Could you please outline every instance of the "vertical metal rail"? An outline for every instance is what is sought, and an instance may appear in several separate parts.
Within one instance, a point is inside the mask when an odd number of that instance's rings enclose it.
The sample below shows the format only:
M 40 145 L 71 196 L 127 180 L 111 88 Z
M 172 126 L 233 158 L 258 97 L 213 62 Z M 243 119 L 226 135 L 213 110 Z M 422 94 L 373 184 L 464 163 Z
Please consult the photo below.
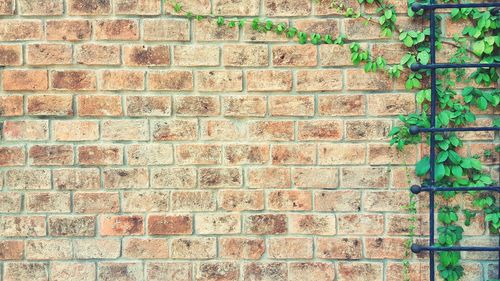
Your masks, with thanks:
M 500 186 L 480 187 L 463 187 L 459 188 L 449 187 L 436 187 L 435 167 L 436 159 L 436 143 L 435 134 L 439 132 L 466 131 L 500 131 L 500 128 L 485 127 L 467 128 L 436 128 L 437 104 L 437 69 L 454 68 L 497 67 L 500 67 L 500 63 L 483 64 L 479 63 L 469 64 L 436 64 L 436 18 L 435 14 L 437 9 L 452 8 L 483 8 L 494 7 L 496 13 L 500 4 L 499 2 L 493 3 L 442 4 L 436 4 L 436 0 L 430 0 L 429 4 L 414 3 L 411 8 L 415 12 L 422 10 L 429 11 L 430 29 L 430 64 L 426 65 L 415 64 L 411 66 L 412 71 L 417 71 L 428 68 L 431 72 L 431 128 L 426 128 L 412 127 L 410 131 L 412 134 L 425 133 L 430 133 L 430 185 L 425 187 L 419 186 L 412 186 L 411 191 L 415 194 L 422 192 L 429 192 L 429 211 L 430 233 L 428 246 L 413 244 L 411 248 L 414 253 L 418 253 L 425 251 L 429 251 L 430 277 L 431 281 L 435 281 L 435 253 L 443 251 L 464 251 L 499 252 L 499 272 L 498 277 L 500 280 L 500 238 L 498 247 L 477 247 L 473 246 L 467 247 L 458 246 L 448 247 L 435 246 L 435 192 L 450 191 L 493 191 L 500 192 Z

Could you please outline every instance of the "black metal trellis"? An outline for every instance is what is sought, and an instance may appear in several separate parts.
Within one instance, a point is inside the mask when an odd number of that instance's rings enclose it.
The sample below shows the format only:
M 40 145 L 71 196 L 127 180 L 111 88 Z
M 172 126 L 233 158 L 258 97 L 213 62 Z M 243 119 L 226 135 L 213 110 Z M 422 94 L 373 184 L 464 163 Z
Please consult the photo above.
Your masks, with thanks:
M 499 247 L 460 246 L 446 247 L 435 246 L 435 196 L 436 192 L 451 191 L 456 191 L 460 192 L 469 191 L 493 191 L 500 192 L 500 186 L 480 187 L 436 187 L 435 172 L 436 155 L 435 151 L 436 143 L 435 134 L 440 132 L 490 131 L 500 131 L 500 128 L 486 127 L 462 128 L 436 128 L 437 94 L 437 69 L 456 68 L 463 68 L 500 67 L 500 63 L 495 63 L 485 64 L 481 63 L 461 64 L 436 64 L 436 18 L 435 13 L 437 9 L 454 8 L 494 8 L 494 13 L 498 13 L 500 6 L 500 2 L 490 3 L 439 4 L 434 0 L 429 0 L 430 4 L 414 3 L 411 8 L 415 12 L 422 10 L 429 12 L 430 24 L 430 53 L 431 59 L 428 65 L 415 64 L 411 66 L 412 71 L 416 71 L 426 69 L 431 71 L 431 128 L 426 128 L 412 127 L 410 131 L 412 134 L 425 133 L 430 133 L 430 182 L 429 186 L 413 186 L 410 191 L 415 194 L 422 192 L 429 192 L 429 212 L 430 230 L 429 245 L 421 245 L 413 244 L 411 248 L 414 253 L 419 253 L 425 251 L 429 251 L 430 275 L 430 281 L 435 281 L 435 253 L 446 251 L 467 251 L 490 252 L 499 252 L 499 257 L 498 264 L 499 270 L 498 277 L 500 280 L 500 234 L 499 237 Z

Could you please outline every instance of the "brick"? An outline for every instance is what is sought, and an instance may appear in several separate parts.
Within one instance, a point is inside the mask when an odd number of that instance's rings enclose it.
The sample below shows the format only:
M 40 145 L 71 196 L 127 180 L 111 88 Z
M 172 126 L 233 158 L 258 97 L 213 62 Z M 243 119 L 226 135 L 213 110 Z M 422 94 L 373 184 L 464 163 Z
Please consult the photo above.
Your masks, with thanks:
M 317 47 L 313 45 L 293 45 L 279 46 L 272 46 L 272 60 L 273 66 L 282 67 L 294 67 L 309 66 L 313 66 L 317 65 Z
M 403 207 L 407 205 L 409 199 L 408 192 L 404 191 L 371 191 L 364 194 L 363 202 L 364 201 L 363 206 L 366 211 L 372 211 L 381 212 L 386 211 L 390 212 L 392 211 L 397 212 L 401 212 Z
M 269 63 L 269 59 L 268 46 L 260 44 L 256 45 L 233 44 L 223 45 L 223 64 L 226 66 L 232 66 L 236 67 L 241 66 L 241 67 L 246 66 L 248 67 L 253 66 L 267 66 Z
M 155 281 L 170 280 L 175 281 L 192 280 L 192 265 L 189 263 L 167 262 L 147 262 L 147 280 L 151 281 Z
M 389 169 L 385 168 L 369 167 L 356 167 L 354 168 L 348 167 L 342 169 L 341 173 L 342 177 L 341 187 L 350 188 L 366 188 L 370 189 L 375 188 L 385 188 L 389 186 L 390 177 L 390 173 Z
M 259 15 L 259 1 L 257 0 L 244 1 L 236 0 L 216 0 L 213 7 L 215 13 L 219 15 L 223 15 L 246 16 L 255 16 Z
M 3 129 L 4 139 L 12 141 L 16 140 L 19 141 L 39 141 L 48 139 L 48 121 L 31 121 L 28 120 L 24 121 L 5 121 L 3 124 Z
M 334 215 L 328 215 L 306 214 L 294 214 L 290 216 L 290 233 L 293 234 L 323 235 L 336 235 L 336 219 Z
M 359 191 L 347 190 L 340 190 L 336 191 L 320 191 L 314 193 L 314 210 L 322 212 L 325 211 L 329 212 L 333 211 L 342 212 L 350 212 L 348 211 L 356 212 L 361 210 L 361 194 Z
M 123 150 L 122 146 L 116 145 L 90 145 L 86 146 L 78 146 L 78 163 L 82 165 L 97 165 L 95 166 L 104 165 L 118 165 L 123 163 Z
M 258 235 L 277 234 L 283 234 L 288 232 L 288 228 L 287 224 L 288 220 L 286 215 L 282 214 L 258 214 L 254 215 L 248 215 L 245 219 L 244 227 L 245 233 Z
M 0 216 L 0 235 L 3 237 L 41 237 L 46 235 L 46 231 L 45 216 Z
M 415 225 L 414 232 L 418 235 L 428 235 L 429 231 L 429 224 L 426 217 L 419 215 L 396 214 L 392 214 L 387 216 L 387 233 L 390 235 L 408 235 L 410 232 L 410 226 Z
M 294 24 L 297 29 L 310 34 L 313 33 L 325 35 L 327 34 L 335 38 L 339 36 L 339 21 L 335 19 L 300 19 L 294 21 Z
M 71 64 L 72 60 L 72 48 L 70 45 L 60 44 L 31 44 L 27 46 L 27 63 L 31 65 L 64 65 Z
M 48 78 L 46 70 L 3 70 L 3 89 L 6 91 L 42 91 L 48 89 Z
M 196 185 L 196 169 L 192 168 L 151 168 L 151 188 L 174 188 L 185 189 L 194 188 Z
M 197 79 L 198 91 L 214 92 L 241 92 L 243 89 L 243 73 L 240 71 L 216 71 L 213 70 L 209 71 L 197 71 L 196 75 Z
M 206 237 L 208 238 L 177 238 L 173 239 L 171 244 L 172 250 L 172 258 L 177 259 L 212 259 L 216 257 L 216 238 Z
M 290 1 L 282 0 L 264 0 L 264 11 L 267 16 L 276 17 L 289 17 L 302 16 L 306 16 L 311 14 L 312 6 L 311 2 L 306 0 L 294 0 Z
M 152 125 L 152 135 L 155 141 L 173 141 L 192 140 L 196 140 L 198 135 L 198 125 L 196 120 L 171 120 L 167 121 L 155 121 Z
M 153 191 L 145 191 L 137 192 L 123 192 L 123 201 L 122 205 L 123 212 L 129 213 L 146 212 L 163 212 L 168 211 L 169 207 L 169 192 Z
M 123 240 L 123 256 L 127 258 L 136 259 L 160 259 L 169 257 L 169 248 L 167 239 L 159 238 L 150 238 L 146 239 L 142 238 L 128 238 Z
M 121 61 L 120 55 L 121 57 L 120 47 L 116 45 L 89 44 L 84 44 L 75 47 L 75 59 L 77 63 L 85 65 L 120 65 Z
M 338 169 L 334 168 L 325 168 L 307 167 L 302 168 L 292 168 L 292 177 L 295 187 L 302 188 L 334 188 L 338 187 L 339 176 L 338 175 Z M 319 174 L 322 177 L 318 177 Z
M 327 280 L 334 280 L 335 276 L 335 269 L 333 263 L 313 262 L 296 262 L 289 264 L 289 281 L 304 281 Z
M 8 192 L 4 191 L 0 196 L 0 213 L 19 213 L 21 209 L 22 205 L 21 198 L 21 194 L 17 192 Z
M 101 138 L 104 140 L 121 141 L 144 141 L 149 139 L 149 128 L 147 120 L 109 120 L 102 123 L 102 134 Z
M 174 65 L 179 66 L 218 66 L 220 63 L 220 51 L 219 47 L 215 46 L 207 45 L 192 46 L 184 45 L 178 45 L 173 48 L 173 55 Z
M 21 65 L 23 60 L 22 55 L 22 46 L 20 45 L 0 45 L 0 65 L 3 66 L 16 66 Z
M 250 140 L 267 141 L 290 141 L 294 139 L 294 130 L 295 132 L 293 121 L 256 121 L 248 124 L 249 138 Z
M 247 281 L 256 280 L 268 281 L 275 280 L 288 280 L 288 272 L 286 263 L 278 262 L 250 262 L 252 263 L 247 263 L 243 265 L 243 280 Z
M 268 252 L 271 259 L 311 259 L 313 255 L 313 251 L 312 246 L 313 242 L 312 238 L 303 238 L 283 237 L 278 238 L 269 238 L 267 242 L 268 242 Z
M 384 216 L 379 214 L 339 214 L 338 217 L 339 234 L 346 235 L 382 235 L 384 232 Z
M 118 216 L 113 216 L 108 215 L 100 217 L 100 232 L 101 236 L 121 236 L 140 235 L 144 235 L 144 217 L 136 215 L 130 216 L 126 216 L 122 215 Z
M 201 281 L 218 280 L 223 281 L 238 280 L 240 275 L 240 268 L 239 264 L 232 262 L 203 262 L 198 264 L 195 268 L 196 276 L 196 280 Z
M 136 262 L 100 262 L 99 265 L 99 270 L 98 277 L 100 281 L 125 280 L 143 280 L 143 271 L 144 271 L 142 263 Z
M 171 195 L 172 211 L 187 211 L 191 212 L 204 211 L 214 211 L 216 208 L 216 201 L 212 193 L 208 191 L 174 191 Z
M 43 25 L 41 20 L 31 20 L 25 19 L 21 20 L 9 19 L 4 19 L 0 24 L 0 41 L 8 42 L 9 41 L 24 41 L 41 40 L 43 36 Z
M 289 168 L 269 167 L 263 168 L 252 168 L 248 169 L 247 173 L 248 181 L 247 185 L 251 188 L 291 188 L 291 174 Z
M 221 27 L 216 24 L 212 21 L 194 21 L 194 37 L 196 41 L 201 42 L 206 42 L 223 41 L 225 42 L 238 41 L 239 35 L 238 28 L 231 28 Z
M 96 222 L 95 217 L 91 216 L 53 216 L 49 217 L 48 223 L 49 229 L 49 235 L 53 236 L 76 237 L 90 237 L 95 236 L 96 231 L 95 228 Z M 75 253 L 79 253 L 78 252 L 75 248 Z
M 95 36 L 96 40 L 139 40 L 139 31 L 138 22 L 134 20 L 124 19 L 114 19 L 112 20 L 100 20 L 96 22 L 95 27 Z
M 457 133 L 457 137 L 461 138 L 463 140 L 493 140 L 494 138 L 494 133 L 490 131 L 484 131 L 480 132 L 459 132 Z M 479 118 L 472 124 L 468 125 L 468 127 L 491 127 L 492 125 L 492 120 L 490 119 L 483 118 Z
M 202 15 L 209 15 L 211 10 L 211 5 L 210 0 L 181 0 L 177 3 L 183 4 L 181 5 L 187 10 L 191 11 L 195 14 Z M 174 8 L 172 4 L 171 4 L 164 5 L 164 10 L 165 14 L 169 15 L 173 14 L 174 15 L 176 14 Z
M 19 116 L 23 115 L 23 96 L 19 95 L 10 95 L 8 96 L 0 96 L 0 116 L 3 117 L 8 117 Z
M 365 114 L 365 109 L 366 97 L 363 95 L 334 95 L 336 96 L 328 95 L 318 97 L 318 112 L 320 116 L 359 116 Z
M 120 255 L 120 240 L 112 239 L 83 239 L 81 240 L 74 240 L 73 243 L 75 255 L 75 259 L 117 259 Z
M 352 66 L 353 64 L 351 60 L 351 52 L 348 44 L 343 45 L 329 44 L 324 44 L 319 46 L 319 58 L 320 56 L 319 62 L 321 66 Z M 366 48 L 365 44 L 361 44 L 362 48 Z M 326 0 L 321 0 L 322 2 L 326 2 Z
M 52 262 L 51 265 L 50 274 L 53 281 L 92 281 L 96 279 L 96 267 L 94 263 L 78 262 L 74 262 L 70 263 L 66 262 Z
M 384 73 L 380 72 L 374 73 L 365 73 L 363 69 L 353 69 L 347 71 L 347 83 L 346 85 L 348 90 L 371 91 L 386 91 L 394 88 L 394 83 L 389 76 Z
M 106 15 L 111 12 L 111 1 L 107 0 L 69 0 L 67 6 L 68 4 L 68 15 Z
M 67 260 L 72 258 L 72 246 L 70 240 L 54 239 L 45 239 L 41 240 L 31 240 L 26 242 L 26 259 L 33 260 Z
M 366 146 L 363 144 L 321 144 L 318 146 L 319 162 L 320 165 L 334 165 L 357 164 L 361 164 L 365 163 L 366 153 Z
M 236 168 L 201 168 L 199 171 L 199 183 L 200 187 L 205 188 L 237 188 L 241 187 L 242 183 L 242 178 L 240 169 Z
M 115 13 L 122 15 L 159 15 L 161 12 L 161 3 L 157 1 L 153 0 L 116 0 L 114 4 Z
M 313 116 L 315 111 L 314 106 L 315 102 L 313 96 L 270 96 L 269 99 L 270 112 L 271 116 Z
M 378 140 L 387 140 L 389 133 L 391 129 L 391 120 L 347 120 L 346 123 L 346 136 L 347 140 L 363 140 L 367 141 Z
M 175 98 L 174 102 L 175 106 L 175 113 L 180 116 L 216 116 L 220 114 L 220 101 L 218 97 L 204 96 L 179 96 Z
M 1 167 L 12 166 L 20 166 L 24 165 L 25 159 L 25 152 L 24 147 L 18 146 L 0 146 L 0 165 Z
M 292 88 L 292 74 L 290 71 L 282 70 L 252 70 L 247 72 L 247 87 L 248 91 L 255 92 L 289 92 Z
M 220 164 L 222 156 L 222 148 L 220 145 L 204 144 L 186 144 L 182 145 L 175 146 L 176 159 L 177 163 L 181 165 L 207 165 Z
M 254 30 L 251 22 L 247 22 L 243 27 L 243 36 L 242 41 L 247 42 L 288 42 L 288 38 L 283 34 L 278 34 L 274 32 L 259 32 L 258 30 Z M 272 21 L 276 24 L 283 23 L 287 25 L 290 23 L 288 21 L 281 19 Z
M 100 173 L 98 169 L 90 168 L 69 168 L 65 169 L 61 169 L 53 170 L 53 185 L 55 189 L 62 190 L 92 190 L 99 189 L 100 185 Z
M 316 254 L 318 258 L 326 259 L 330 259 L 351 260 L 361 259 L 362 255 L 362 243 L 361 239 L 355 238 L 350 238 L 327 237 L 323 238 L 317 238 L 316 243 Z
M 170 49 L 168 46 L 162 45 L 144 46 L 146 45 L 127 45 L 123 47 L 124 57 L 124 61 L 125 65 L 130 66 L 158 66 L 169 65 L 171 61 L 170 56 Z
M 54 70 L 50 72 L 51 78 L 51 88 L 58 90 L 70 90 L 87 91 L 91 91 L 96 90 L 97 79 L 95 74 L 93 71 L 79 70 L 70 70 L 60 71 Z
M 126 101 L 127 115 L 136 117 L 143 116 L 171 116 L 171 97 L 167 96 L 127 96 Z
M 267 111 L 266 97 L 260 96 L 231 96 L 229 97 L 223 97 L 223 102 L 222 106 L 224 115 L 227 116 L 248 117 L 252 116 L 261 117 L 265 116 Z
M 189 215 L 149 215 L 148 218 L 148 231 L 147 229 L 149 235 L 170 235 L 193 234 L 193 217 Z
M 78 112 L 79 116 L 121 116 L 123 113 L 121 103 L 121 96 L 112 96 L 86 95 L 82 95 L 77 97 L 78 107 Z
M 393 43 L 377 43 L 379 44 L 374 44 L 372 47 L 372 55 L 375 57 L 383 56 L 389 64 L 399 64 L 400 60 L 403 56 L 407 54 L 408 50 L 408 49 L 404 44 L 400 43 L 395 44 Z
M 277 191 L 273 191 L 268 194 L 268 210 L 287 211 L 297 211 L 312 210 L 312 194 L 310 191 L 288 190 L 281 190 Z
M 275 165 L 291 165 L 314 164 L 316 161 L 316 145 L 302 144 L 294 144 L 284 145 L 278 144 L 280 145 L 273 145 L 271 151 L 272 163 Z
M 79 213 L 93 214 L 106 213 L 116 213 L 120 211 L 120 201 L 118 192 L 79 192 L 74 194 L 73 204 L 74 212 Z
M 210 234 L 237 234 L 241 233 L 241 221 L 240 214 L 197 214 L 195 218 L 195 230 L 197 234 L 203 234 L 201 235 Z
M 7 260 L 20 260 L 23 258 L 24 250 L 24 241 L 6 240 L 4 241 L 0 241 L 0 260 L 4 261 Z
M 94 121 L 86 121 L 70 120 L 66 121 L 60 120 L 62 121 L 53 121 L 53 136 L 56 141 L 88 141 L 97 140 L 99 137 L 99 124 Z
M 270 158 L 269 155 L 269 145 L 256 145 L 236 144 L 233 145 L 226 145 L 224 152 L 224 158 L 227 163 L 231 165 L 254 164 L 264 164 L 268 162 Z
M 368 21 L 364 19 L 346 19 L 342 22 L 344 23 L 345 33 L 348 39 L 353 40 L 367 40 L 382 39 L 385 37 L 381 33 L 378 22 Z
M 90 21 L 86 20 L 47 20 L 46 27 L 46 36 L 47 40 L 57 40 L 72 41 L 89 40 L 91 36 L 92 29 Z
M 29 212 L 39 212 L 58 213 L 68 213 L 71 211 L 70 202 L 70 193 L 50 192 L 37 192 L 33 193 L 26 194 L 26 210 Z
M 370 280 L 379 281 L 383 280 L 383 263 L 378 263 L 356 262 L 357 263 L 349 262 L 343 262 L 338 264 L 338 274 L 339 280 L 344 281 L 357 281 Z
M 221 190 L 218 197 L 219 207 L 225 210 L 232 211 L 258 210 L 264 210 L 264 195 L 262 191 L 250 191 L 228 190 Z
M 6 281 L 44 281 L 49 280 L 48 273 L 48 265 L 44 263 L 30 262 L 22 262 L 20 263 L 6 263 L 4 267 L 3 280 Z
M 2 0 L 0 3 L 0 15 L 13 15 L 15 12 L 15 1 L 13 0 Z
M 193 91 L 193 75 L 191 71 L 184 71 L 170 70 L 168 71 L 162 71 L 148 72 L 149 90 L 158 91 Z
M 144 33 L 143 37 L 145 41 L 189 41 L 190 39 L 189 28 L 190 30 L 190 24 L 188 20 L 172 19 L 147 19 L 143 21 L 143 25 Z
M 338 70 L 302 70 L 297 72 L 297 91 L 306 92 L 323 92 L 338 91 L 342 89 L 342 72 Z
M 34 145 L 29 148 L 29 160 L 32 166 L 50 166 L 71 165 L 74 163 L 73 158 L 73 147 L 69 145 Z
M 298 140 L 302 141 L 321 140 L 338 140 L 342 139 L 343 135 L 343 122 L 340 120 L 317 120 L 313 121 L 298 121 Z
M 50 171 L 45 169 L 15 169 L 6 171 L 5 176 L 5 186 L 12 190 L 34 190 L 49 189 L 51 188 L 50 179 Z
M 388 144 L 368 144 L 368 163 L 372 165 L 402 164 L 406 165 L 415 164 L 417 161 L 417 151 L 416 147 L 409 146 L 405 148 L 402 152 L 393 147 Z
M 219 254 L 221 258 L 230 259 L 253 259 L 255 260 L 261 258 L 265 251 L 264 239 L 260 238 L 229 237 L 221 237 L 219 241 L 220 252 Z
M 73 100 L 72 96 L 60 95 L 31 95 L 27 97 L 27 112 L 29 115 L 46 116 L 68 116 L 73 115 Z
M 134 144 L 127 146 L 127 163 L 132 166 L 143 165 L 165 165 L 173 163 L 173 149 L 172 145 L 168 144 Z
M 242 122 L 235 120 L 227 120 L 229 119 L 222 120 L 219 119 L 215 120 L 202 120 L 201 123 L 201 133 L 202 131 L 201 140 L 228 141 L 234 141 L 241 140 L 245 139 L 246 133 L 246 128 Z
M 110 168 L 103 171 L 104 184 L 104 188 L 109 189 L 119 189 L 142 188 L 148 188 L 149 184 L 149 179 L 148 170 L 145 168 Z
M 396 238 L 392 237 L 390 238 L 386 237 L 384 238 L 365 238 L 365 254 L 367 258 L 372 259 L 401 259 L 405 258 L 405 238 Z

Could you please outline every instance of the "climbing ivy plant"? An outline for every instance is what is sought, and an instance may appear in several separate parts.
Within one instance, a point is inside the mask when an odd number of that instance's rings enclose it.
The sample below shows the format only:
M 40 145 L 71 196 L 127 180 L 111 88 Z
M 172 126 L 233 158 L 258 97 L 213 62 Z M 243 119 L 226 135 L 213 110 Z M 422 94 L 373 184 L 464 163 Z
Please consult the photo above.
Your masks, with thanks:
M 430 29 L 416 30 L 404 30 L 397 25 L 397 14 L 394 6 L 383 0 L 358 0 L 360 5 L 376 5 L 375 16 L 364 14 L 338 0 L 331 0 L 331 7 L 336 8 L 348 18 L 360 18 L 368 24 L 379 24 L 381 31 L 381 35 L 387 37 L 397 37 L 409 50 L 400 60 L 399 64 L 391 65 L 381 56 L 375 57 L 358 43 L 350 41 L 343 35 L 335 37 L 328 34 L 308 33 L 286 23 L 276 23 L 269 19 L 253 18 L 229 18 L 211 15 L 198 15 L 186 10 L 180 0 L 164 0 L 166 4 L 170 5 L 174 14 L 198 21 L 207 20 L 212 21 L 221 28 L 242 28 L 248 23 L 254 31 L 265 33 L 269 32 L 284 36 L 301 44 L 349 44 L 353 65 L 363 65 L 366 72 L 383 72 L 393 79 L 406 79 L 405 86 L 408 91 L 415 91 L 419 111 L 399 118 L 400 122 L 390 133 L 390 144 L 402 150 L 407 146 L 430 142 L 430 136 L 414 135 L 410 134 L 410 128 L 415 125 L 424 128 L 431 127 L 430 112 L 431 91 L 427 81 L 430 74 L 430 70 L 410 71 L 411 65 L 417 63 L 424 65 L 430 64 Z M 436 127 L 460 127 L 472 125 L 477 119 L 473 106 L 484 112 L 492 108 L 498 108 L 500 101 L 500 91 L 496 89 L 487 89 L 498 82 L 499 77 L 496 68 L 480 68 L 469 74 L 463 69 L 438 69 L 439 82 L 437 82 L 438 112 L 436 120 Z M 500 62 L 500 36 L 496 35 L 500 26 L 500 18 L 492 13 L 491 9 L 464 8 L 451 10 L 447 15 L 441 14 L 436 16 L 437 21 L 441 21 L 448 16 L 453 22 L 465 21 L 469 22 L 461 33 L 450 39 L 443 38 L 441 29 L 436 30 L 436 47 L 439 52 L 446 44 L 451 46 L 456 50 L 450 59 L 450 63 L 464 63 L 475 61 L 485 63 Z M 465 187 L 470 186 L 490 186 L 496 183 L 486 168 L 481 162 L 481 158 L 491 158 L 494 152 L 486 149 L 482 155 L 470 156 L 459 154 L 465 143 L 459 134 L 451 132 L 434 135 L 437 144 L 435 174 L 437 186 Z M 483 213 L 491 234 L 499 234 L 500 224 L 500 209 L 493 194 L 482 192 L 469 192 L 473 197 L 474 210 L 462 209 L 458 206 L 443 205 L 439 206 L 438 219 L 440 225 L 437 229 L 437 245 L 443 247 L 458 245 L 463 237 L 464 229 L 459 221 L 459 213 L 463 212 L 463 224 L 468 226 L 477 214 Z M 458 281 L 464 274 L 464 269 L 460 263 L 460 252 L 440 252 L 438 270 L 444 281 Z M 403 262 L 404 281 L 409 281 L 410 249 L 415 234 L 417 209 L 415 195 L 410 195 L 409 203 L 405 208 L 412 216 L 409 228 L 409 238 L 405 244 L 407 258 Z M 427 155 L 415 165 L 416 176 L 422 177 L 423 184 L 429 183 L 430 160 Z M 443 192 L 439 194 L 447 201 L 457 196 L 457 192 Z M 416 13 L 409 8 L 407 15 L 411 17 L 424 15 L 422 10 Z M 458 83 L 467 84 L 461 91 L 454 90 Z M 493 126 L 500 126 L 500 119 L 495 119 Z M 408 8 L 412 5 L 417 0 L 408 0 Z M 441 2 L 458 2 L 458 0 L 442 0 Z M 500 152 L 500 146 L 496 146 L 495 153 Z M 418 2 L 428 4 L 428 0 Z M 326 0 L 312 0 L 317 2 Z

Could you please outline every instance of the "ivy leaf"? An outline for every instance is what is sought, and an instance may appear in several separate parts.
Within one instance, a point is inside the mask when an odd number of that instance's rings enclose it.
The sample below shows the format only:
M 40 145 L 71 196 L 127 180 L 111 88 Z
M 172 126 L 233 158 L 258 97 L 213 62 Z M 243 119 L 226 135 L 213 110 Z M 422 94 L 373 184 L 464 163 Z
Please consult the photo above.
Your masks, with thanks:
M 413 40 L 410 36 L 406 36 L 403 41 L 404 45 L 408 47 L 412 47 L 413 45 Z
M 445 175 L 445 168 L 444 164 L 437 164 L 435 170 L 435 177 L 436 181 L 442 180 Z
M 429 157 L 423 157 L 416 165 L 416 175 L 419 176 L 424 176 L 430 169 L 430 161 Z
M 417 56 L 417 57 L 419 60 L 421 64 L 426 65 L 429 63 L 430 59 L 430 54 L 428 52 L 424 51 L 423 52 L 419 52 Z
M 462 177 L 463 175 L 463 171 L 462 167 L 458 166 L 453 166 L 452 169 L 452 174 L 456 177 Z
M 472 49 L 473 53 L 478 56 L 480 56 L 484 53 L 485 49 L 485 42 L 483 41 L 477 41 L 473 44 Z
M 485 98 L 481 96 L 477 100 L 477 104 L 478 108 L 482 110 L 486 110 L 488 105 L 488 103 L 486 99 L 487 98 Z

